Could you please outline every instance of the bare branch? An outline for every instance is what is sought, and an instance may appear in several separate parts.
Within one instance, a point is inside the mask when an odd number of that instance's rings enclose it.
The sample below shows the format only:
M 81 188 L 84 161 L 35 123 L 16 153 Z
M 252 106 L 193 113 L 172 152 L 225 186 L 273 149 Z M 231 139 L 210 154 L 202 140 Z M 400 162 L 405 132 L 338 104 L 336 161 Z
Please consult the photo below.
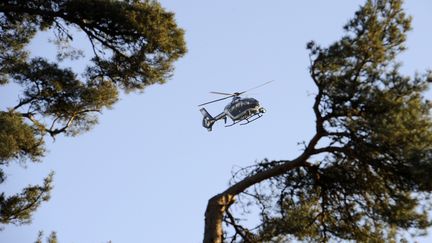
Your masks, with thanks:
M 229 210 L 227 210 L 226 213 L 228 220 L 224 222 L 226 222 L 233 226 L 234 229 L 238 235 L 240 235 L 245 242 L 249 242 L 251 243 L 256 242 L 254 234 L 253 234 L 248 230 L 240 225 L 237 224 L 235 219 Z

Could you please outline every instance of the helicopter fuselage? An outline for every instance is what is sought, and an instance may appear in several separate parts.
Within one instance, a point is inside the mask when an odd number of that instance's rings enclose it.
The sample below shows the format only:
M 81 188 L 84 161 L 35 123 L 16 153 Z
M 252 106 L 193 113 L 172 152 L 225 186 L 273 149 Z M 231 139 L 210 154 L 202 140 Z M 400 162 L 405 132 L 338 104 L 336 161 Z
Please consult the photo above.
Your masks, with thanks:
M 224 119 L 226 124 L 227 116 L 232 120 L 232 124 L 226 125 L 227 126 L 231 126 L 238 123 L 242 121 L 247 121 L 239 125 L 244 125 L 257 119 L 261 117 L 265 110 L 259 103 L 257 99 L 251 98 L 246 98 L 234 97 L 232 101 L 227 105 L 225 107 L 223 112 L 214 117 L 212 117 L 204 108 L 200 109 L 204 116 L 203 121 L 203 126 L 210 131 L 213 124 L 218 120 Z
M 264 109 L 259 105 L 259 101 L 253 98 L 246 98 L 234 97 L 232 101 L 224 108 L 224 113 L 235 122 L 236 121 L 242 120 L 247 118 L 258 113 L 260 113 L 260 109 Z

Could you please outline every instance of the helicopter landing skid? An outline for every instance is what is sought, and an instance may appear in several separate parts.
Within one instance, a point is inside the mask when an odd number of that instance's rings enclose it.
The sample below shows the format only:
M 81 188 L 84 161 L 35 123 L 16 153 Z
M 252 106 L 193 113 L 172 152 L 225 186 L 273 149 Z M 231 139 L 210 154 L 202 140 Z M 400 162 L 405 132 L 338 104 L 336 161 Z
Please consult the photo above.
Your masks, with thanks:
M 244 123 L 238 124 L 241 125 L 245 125 L 254 121 L 262 117 L 262 115 L 260 114 L 255 114 L 239 121 L 234 122 L 231 124 L 224 126 L 226 127 L 230 127 L 234 125 L 243 121 L 247 121 Z M 251 118 L 252 118 L 254 119 L 248 120 Z M 254 116 L 255 118 L 253 118 Z
M 255 114 L 257 115 L 254 115 L 248 118 L 244 119 L 245 120 L 247 121 L 244 123 L 238 124 L 241 125 L 245 125 L 254 121 L 262 117 L 263 116 L 259 114 Z M 256 117 L 251 120 L 248 119 L 253 117 Z

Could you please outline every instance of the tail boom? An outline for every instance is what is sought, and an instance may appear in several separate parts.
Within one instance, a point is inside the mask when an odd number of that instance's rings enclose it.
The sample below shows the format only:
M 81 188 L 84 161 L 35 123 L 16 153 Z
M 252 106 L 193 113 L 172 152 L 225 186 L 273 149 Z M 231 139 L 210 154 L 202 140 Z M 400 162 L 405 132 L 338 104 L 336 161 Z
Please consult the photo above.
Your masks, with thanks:
M 206 128 L 207 128 L 208 131 L 211 131 L 212 129 L 212 127 L 216 120 L 211 116 L 205 108 L 201 108 L 200 111 L 202 113 L 203 117 L 202 126 Z

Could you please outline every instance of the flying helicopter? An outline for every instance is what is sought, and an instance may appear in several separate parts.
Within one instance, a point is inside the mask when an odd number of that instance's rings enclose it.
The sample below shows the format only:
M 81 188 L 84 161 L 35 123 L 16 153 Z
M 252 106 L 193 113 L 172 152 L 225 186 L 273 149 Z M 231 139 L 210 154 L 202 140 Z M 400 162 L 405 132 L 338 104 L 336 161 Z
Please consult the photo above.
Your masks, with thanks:
M 226 125 L 228 116 L 231 119 L 232 123 L 225 126 L 225 127 L 229 127 L 234 125 L 238 123 L 241 125 L 245 125 L 262 117 L 262 114 L 266 112 L 264 108 L 260 106 L 258 100 L 251 98 L 244 98 L 240 96 L 245 93 L 268 84 L 274 80 L 272 80 L 262 84 L 241 92 L 230 93 L 218 92 L 209 92 L 211 93 L 221 95 L 225 95 L 225 97 L 211 101 L 198 105 L 199 107 L 207 105 L 211 103 L 218 102 L 227 99 L 232 98 L 231 102 L 226 105 L 224 109 L 221 113 L 214 117 L 203 107 L 200 110 L 203 116 L 202 124 L 204 128 L 208 128 L 208 131 L 212 131 L 212 127 L 215 122 L 219 120 L 224 119 Z

